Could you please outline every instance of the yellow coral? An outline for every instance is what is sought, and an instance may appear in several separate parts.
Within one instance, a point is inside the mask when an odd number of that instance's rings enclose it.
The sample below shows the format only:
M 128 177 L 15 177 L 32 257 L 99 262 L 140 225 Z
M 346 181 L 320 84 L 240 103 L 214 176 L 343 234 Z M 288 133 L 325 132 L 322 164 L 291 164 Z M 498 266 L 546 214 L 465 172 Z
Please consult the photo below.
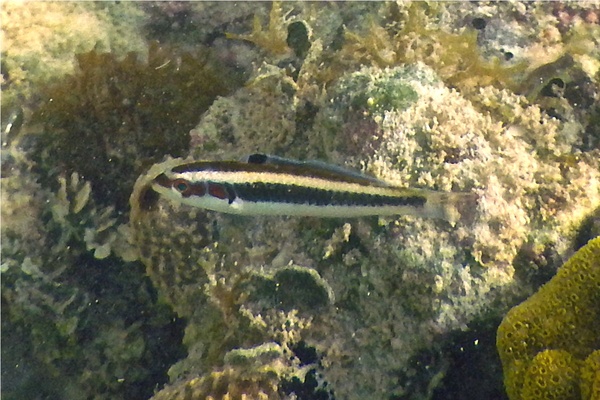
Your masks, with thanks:
M 596 400 L 600 399 L 600 350 L 596 350 L 589 355 L 582 366 L 580 375 L 581 383 L 581 398 L 584 400 Z
M 578 399 L 577 377 L 579 370 L 579 362 L 568 351 L 562 350 L 544 350 L 534 357 L 525 373 L 524 382 L 521 398 L 526 399 Z
M 600 398 L 597 394 L 591 394 L 593 390 L 598 391 L 600 371 L 597 353 L 600 343 L 600 263 L 600 238 L 595 238 L 577 252 L 558 272 L 556 276 L 529 299 L 509 311 L 498 330 L 497 345 L 504 369 L 504 379 L 507 392 L 511 400 L 524 399 L 591 399 Z M 581 363 L 587 356 L 588 360 L 581 369 Z M 582 384 L 580 390 L 579 383 L 580 378 Z

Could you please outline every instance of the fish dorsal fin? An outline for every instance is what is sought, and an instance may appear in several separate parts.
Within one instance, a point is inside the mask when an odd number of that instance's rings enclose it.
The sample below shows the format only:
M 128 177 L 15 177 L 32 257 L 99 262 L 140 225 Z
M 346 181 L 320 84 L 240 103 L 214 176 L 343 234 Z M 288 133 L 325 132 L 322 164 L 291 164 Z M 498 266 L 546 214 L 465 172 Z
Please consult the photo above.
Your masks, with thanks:
M 276 165 L 293 166 L 307 169 L 308 170 L 312 169 L 320 171 L 324 171 L 341 176 L 344 176 L 352 180 L 356 180 L 363 181 L 372 185 L 383 187 L 389 187 L 389 184 L 376 178 L 362 173 L 358 171 L 316 160 L 309 160 L 303 161 L 292 159 L 261 153 L 255 153 L 243 158 L 242 161 L 251 164 L 265 165 L 264 164 Z

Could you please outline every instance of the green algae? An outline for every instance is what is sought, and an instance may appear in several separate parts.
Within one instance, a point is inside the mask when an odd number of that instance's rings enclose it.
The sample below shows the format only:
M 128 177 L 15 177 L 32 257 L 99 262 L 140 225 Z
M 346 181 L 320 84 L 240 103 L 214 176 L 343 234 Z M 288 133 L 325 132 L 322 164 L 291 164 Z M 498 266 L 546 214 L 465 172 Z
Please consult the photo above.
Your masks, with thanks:
M 150 45 L 146 61 L 132 52 L 122 59 L 112 53 L 102 53 L 95 50 L 77 55 L 78 72 L 45 88 L 43 105 L 35 113 L 34 120 L 43 127 L 35 157 L 46 171 L 58 170 L 70 174 L 75 171 L 84 176 L 93 185 L 95 199 L 102 204 L 113 203 L 119 212 L 126 207 L 127 199 L 135 178 L 146 165 L 159 161 L 166 154 L 177 156 L 185 154 L 189 146 L 189 131 L 195 124 L 199 115 L 208 107 L 217 96 L 227 93 L 235 84 L 235 79 L 211 60 L 208 51 L 202 50 L 192 53 L 163 48 L 156 43 Z

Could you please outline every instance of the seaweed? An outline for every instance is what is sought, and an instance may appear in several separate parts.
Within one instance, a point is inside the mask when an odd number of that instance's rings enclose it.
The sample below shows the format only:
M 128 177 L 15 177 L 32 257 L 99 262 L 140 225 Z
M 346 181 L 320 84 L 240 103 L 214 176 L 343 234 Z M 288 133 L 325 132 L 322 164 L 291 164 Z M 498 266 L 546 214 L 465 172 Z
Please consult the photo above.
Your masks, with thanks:
M 240 82 L 232 73 L 216 64 L 207 49 L 180 53 L 173 49 L 161 47 L 155 42 L 149 45 L 147 60 L 143 61 L 136 53 L 130 53 L 121 60 L 111 53 L 101 53 L 95 50 L 76 55 L 79 70 L 75 74 L 43 89 L 43 104 L 33 117 L 43 127 L 34 156 L 39 163 L 41 172 L 77 172 L 92 184 L 94 198 L 101 204 L 113 204 L 118 212 L 124 210 L 135 179 L 144 167 L 161 160 L 165 154 L 180 156 L 187 152 L 189 145 L 189 132 L 216 97 L 227 93 Z
M 517 83 L 515 77 L 524 72 L 526 68 L 525 62 L 507 66 L 497 57 L 488 62 L 481 55 L 477 41 L 478 35 L 477 30 L 467 29 L 460 33 L 451 33 L 437 27 L 431 28 L 428 22 L 441 6 L 418 2 L 414 2 L 408 7 L 399 29 L 397 20 L 386 26 L 372 19 L 369 30 L 365 35 L 349 31 L 345 31 L 345 43 L 340 52 L 341 57 L 364 64 L 377 66 L 383 68 L 419 62 L 423 62 L 431 67 L 447 85 L 467 91 L 474 88 L 491 85 L 498 87 L 514 88 Z

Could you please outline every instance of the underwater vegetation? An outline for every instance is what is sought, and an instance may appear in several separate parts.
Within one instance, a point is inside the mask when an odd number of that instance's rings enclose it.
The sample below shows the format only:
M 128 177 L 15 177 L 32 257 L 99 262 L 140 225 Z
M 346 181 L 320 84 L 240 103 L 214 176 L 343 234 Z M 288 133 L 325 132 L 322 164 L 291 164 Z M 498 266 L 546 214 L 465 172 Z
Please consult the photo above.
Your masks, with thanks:
M 102 53 L 95 50 L 77 55 L 78 69 L 74 74 L 44 89 L 44 100 L 32 119 L 42 125 L 36 157 L 44 170 L 58 170 L 69 174 L 75 171 L 84 176 L 93 185 L 96 201 L 110 200 L 119 212 L 124 210 L 134 180 L 143 168 L 162 159 L 164 154 L 181 155 L 187 151 L 189 144 L 189 132 L 199 117 L 217 96 L 225 94 L 234 85 L 226 71 L 211 63 L 209 52 L 200 50 L 194 54 L 187 52 L 178 53 L 151 42 L 146 58 L 132 52 L 122 59 L 110 53 Z
M 2 340 L 3 398 L 18 399 L 39 396 L 47 398 L 85 398 L 92 394 L 99 398 L 144 398 L 151 395 L 153 385 L 167 379 L 163 365 L 172 363 L 184 354 L 180 344 L 181 323 L 169 308 L 157 303 L 156 292 L 145 276 L 140 263 L 124 262 L 122 257 L 127 258 L 125 246 L 118 250 L 114 208 L 99 207 L 92 198 L 90 185 L 76 174 L 58 179 L 56 193 L 42 187 L 23 153 L 11 146 L 2 150 Z
M 528 299 L 508 312 L 498 329 L 497 344 L 504 370 L 505 384 L 510 399 L 594 399 L 600 397 L 600 365 L 597 360 L 600 349 L 600 267 L 600 238 L 595 238 L 576 252 L 558 271 L 556 275 Z
M 475 395 L 503 397 L 500 367 L 492 337 L 504 313 L 554 275 L 565 257 L 600 233 L 599 32 L 597 4 L 528 2 L 423 2 L 273 3 L 165 2 L 146 4 L 123 3 L 2 5 L 8 41 L 2 55 L 3 96 L 2 139 L 2 206 L 3 396 L 21 399 L 41 390 L 50 398 L 268 398 L 333 399 L 394 398 L 469 399 Z M 151 180 L 177 158 L 235 160 L 256 151 L 304 160 L 316 159 L 364 172 L 400 186 L 475 193 L 481 198 L 468 224 L 402 217 L 323 220 L 312 218 L 240 217 L 177 205 L 150 189 Z M 537 378 L 547 365 L 561 365 L 563 374 L 548 378 L 564 391 L 591 398 L 596 387 L 579 383 L 592 381 L 599 362 L 596 342 L 576 349 L 545 345 L 514 359 L 502 357 L 508 396 L 540 395 Z M 595 340 L 583 321 L 593 310 L 556 289 L 555 294 L 574 315 L 572 322 L 580 323 L 586 342 Z M 87 20 L 91 33 L 66 28 Z M 56 27 L 40 14 L 58 13 Z M 534 315 L 530 327 L 546 327 Z M 582 264 L 578 254 L 564 266 Z
M 96 30 L 85 31 L 91 36 L 69 41 L 65 33 L 63 46 L 73 45 L 67 57 L 63 48 L 38 46 L 37 31 L 22 37 L 14 36 L 29 15 L 43 31 L 49 22 L 40 15 L 45 11 L 58 17 L 50 23 L 60 24 L 83 18 L 89 25 L 109 14 L 124 23 L 131 13 L 111 13 L 112 5 L 88 9 L 66 3 L 63 8 L 32 3 L 30 8 L 2 4 L 9 40 L 3 50 L 3 101 L 2 150 L 2 344 L 3 396 L 16 399 L 43 396 L 50 398 L 150 398 L 156 386 L 167 381 L 166 368 L 185 354 L 181 342 L 183 323 L 159 298 L 139 263 L 134 262 L 137 252 L 129 245 L 126 208 L 134 179 L 145 166 L 163 158 L 163 151 L 186 152 L 189 140 L 188 130 L 216 95 L 223 94 L 237 81 L 227 70 L 213 65 L 208 51 L 184 52 L 151 43 L 145 45 L 145 53 L 107 52 L 102 36 L 90 41 Z M 33 69 L 31 62 L 46 60 L 48 69 Z M 59 27 L 45 31 L 51 38 L 63 31 Z M 64 75 L 75 62 L 76 68 Z M 110 44 L 120 49 L 117 40 Z
M 474 29 L 466 29 L 459 33 L 448 32 L 435 25 L 430 25 L 432 19 L 438 19 L 445 10 L 444 6 L 437 3 L 414 2 L 402 10 L 394 4 L 390 4 L 388 23 L 384 25 L 372 20 L 366 33 L 345 32 L 345 42 L 340 52 L 342 58 L 354 60 L 366 65 L 375 65 L 382 68 L 418 62 L 423 62 L 429 66 L 451 87 L 456 87 L 464 91 L 472 88 L 492 85 L 512 89 L 516 86 L 515 77 L 524 72 L 526 65 L 522 63 L 508 65 L 498 58 L 488 61 L 482 55 L 478 41 L 478 31 Z

